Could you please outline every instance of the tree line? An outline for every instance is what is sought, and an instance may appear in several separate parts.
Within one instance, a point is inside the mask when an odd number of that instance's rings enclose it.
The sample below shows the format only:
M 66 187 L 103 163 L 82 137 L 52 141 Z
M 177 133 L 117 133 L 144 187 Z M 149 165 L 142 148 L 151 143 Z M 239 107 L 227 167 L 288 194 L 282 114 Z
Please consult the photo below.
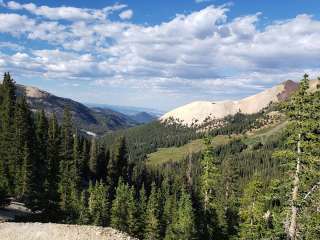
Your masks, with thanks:
M 231 134 L 236 134 L 250 128 L 255 121 L 261 114 L 250 116 L 239 114 L 230 120 L 230 124 L 221 130 L 232 139 L 226 144 L 213 147 L 213 137 L 220 131 L 205 133 L 175 125 L 164 125 L 158 122 L 135 128 L 110 134 L 101 139 L 89 138 L 79 134 L 72 124 L 72 114 L 66 106 L 62 122 L 58 123 L 54 113 L 49 117 L 44 111 L 32 112 L 29 108 L 25 96 L 16 96 L 14 79 L 7 72 L 0 87 L 1 120 L 0 125 L 0 200 L 4 201 L 9 196 L 24 202 L 34 213 L 20 220 L 43 221 L 110 226 L 142 239 L 317 239 L 320 235 L 319 189 L 320 99 L 319 91 L 312 93 L 308 90 L 309 82 L 307 75 L 301 82 L 299 91 L 280 107 L 287 115 L 289 122 L 285 131 L 269 137 L 266 141 L 251 143 L 244 137 L 233 138 Z M 183 145 L 192 139 L 203 137 L 206 148 L 202 153 L 191 154 L 182 161 L 167 163 L 156 168 L 148 169 L 145 163 L 146 155 L 160 147 Z

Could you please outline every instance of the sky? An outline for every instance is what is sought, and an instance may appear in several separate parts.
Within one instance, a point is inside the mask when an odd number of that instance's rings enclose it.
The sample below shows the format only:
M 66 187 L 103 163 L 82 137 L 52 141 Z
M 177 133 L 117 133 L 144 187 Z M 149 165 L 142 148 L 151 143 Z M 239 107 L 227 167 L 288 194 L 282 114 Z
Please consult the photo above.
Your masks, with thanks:
M 66 0 L 10 1 L 0 0 L 0 72 L 9 71 L 18 83 L 35 86 L 62 97 L 67 97 L 85 103 L 93 103 L 145 107 L 166 111 L 190 102 L 200 100 L 216 101 L 231 99 L 239 99 L 259 92 L 289 79 L 298 81 L 306 71 L 313 79 L 320 74 L 320 0 L 235 0 L 231 1 L 215 0 L 93 0 Z

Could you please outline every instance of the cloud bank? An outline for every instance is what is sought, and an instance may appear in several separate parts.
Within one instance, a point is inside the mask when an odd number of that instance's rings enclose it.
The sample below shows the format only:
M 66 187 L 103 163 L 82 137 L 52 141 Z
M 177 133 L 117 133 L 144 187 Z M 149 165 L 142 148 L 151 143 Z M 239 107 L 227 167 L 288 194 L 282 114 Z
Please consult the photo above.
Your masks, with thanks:
M 1 4 L 6 13 L 0 13 L 0 35 L 7 36 L 15 40 L 8 45 L 8 41 L 0 42 L 0 71 L 9 70 L 23 76 L 35 76 L 47 79 L 90 81 L 91 85 L 119 87 L 130 89 L 146 89 L 165 94 L 190 96 L 194 99 L 209 95 L 212 99 L 233 98 L 254 92 L 288 79 L 297 79 L 306 71 L 312 74 L 319 72 L 320 48 L 318 42 L 320 38 L 320 22 L 309 15 L 303 14 L 287 20 L 274 22 L 262 28 L 258 26 L 264 13 L 258 13 L 232 19 L 228 19 L 229 6 L 209 6 L 201 10 L 187 14 L 177 14 L 172 20 L 155 25 L 139 25 L 129 21 L 133 16 L 133 11 L 126 6 L 118 4 L 99 9 L 93 9 L 70 7 L 60 7 L 38 6 L 32 3 L 26 4 L 10 1 Z M 119 17 L 111 20 L 110 16 L 115 14 Z

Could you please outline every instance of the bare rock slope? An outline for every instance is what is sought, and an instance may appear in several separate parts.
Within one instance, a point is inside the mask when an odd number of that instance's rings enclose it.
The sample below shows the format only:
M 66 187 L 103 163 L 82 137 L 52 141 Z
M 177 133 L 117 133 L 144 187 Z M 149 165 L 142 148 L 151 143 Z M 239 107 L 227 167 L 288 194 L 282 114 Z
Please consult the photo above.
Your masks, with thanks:
M 48 223 L 44 224 L 40 223 L 11 223 L 8 222 L 0 224 L 0 239 L 3 240 L 136 240 L 133 238 L 112 228 L 95 227 L 95 226 L 74 225 L 54 224 Z
M 240 111 L 246 114 L 251 114 L 256 113 L 269 106 L 270 103 L 272 102 L 276 103 L 284 100 L 288 98 L 292 93 L 296 91 L 298 87 L 298 83 L 289 80 L 279 85 L 278 85 L 252 96 L 247 97 L 243 99 L 236 101 L 211 102 L 207 101 L 197 101 L 175 109 L 167 113 L 160 118 L 161 122 L 172 118 L 173 119 L 183 123 L 181 124 L 189 125 L 196 124 L 200 125 L 208 119 L 221 119 L 229 115 L 233 115 Z M 319 80 L 314 80 L 310 82 L 310 88 L 315 88 L 318 83 L 319 85 Z

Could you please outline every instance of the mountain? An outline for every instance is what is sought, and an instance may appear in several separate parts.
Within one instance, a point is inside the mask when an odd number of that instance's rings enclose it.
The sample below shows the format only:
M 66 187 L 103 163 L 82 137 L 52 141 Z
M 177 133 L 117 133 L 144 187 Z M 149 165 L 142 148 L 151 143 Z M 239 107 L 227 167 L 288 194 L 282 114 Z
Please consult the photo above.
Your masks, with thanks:
M 108 109 L 90 108 L 80 103 L 67 98 L 59 97 L 34 87 L 21 85 L 17 85 L 17 95 L 25 94 L 27 98 L 27 101 L 32 110 L 34 111 L 42 109 L 49 115 L 53 112 L 55 112 L 59 121 L 61 121 L 63 116 L 63 112 L 65 107 L 67 105 L 71 112 L 75 126 L 84 132 L 90 135 L 103 134 L 107 132 L 130 127 L 137 125 L 139 123 L 124 114 Z
M 157 117 L 146 112 L 140 112 L 133 115 L 130 115 L 130 118 L 134 120 L 134 121 L 139 123 L 142 124 L 151 122 L 157 119 Z
M 210 101 L 197 101 L 183 106 L 175 109 L 167 113 L 160 118 L 161 121 L 165 121 L 171 119 L 182 123 L 182 124 L 190 126 L 194 124 L 200 125 L 204 123 L 210 119 L 221 119 L 229 115 L 233 115 L 239 112 L 247 114 L 251 114 L 256 113 L 263 109 L 267 107 L 273 102 L 279 102 L 284 100 L 288 98 L 298 87 L 298 83 L 288 80 L 288 81 L 261 92 L 255 95 L 247 97 L 243 99 L 236 101 L 208 102 Z M 315 88 L 319 82 L 318 80 L 314 80 L 310 82 L 310 88 Z
M 150 108 L 139 107 L 127 106 L 120 106 L 116 105 L 102 104 L 87 103 L 85 104 L 89 107 L 96 108 L 94 107 L 110 109 L 124 114 L 130 116 L 132 116 L 143 113 L 146 113 L 152 116 L 157 117 L 161 117 L 164 113 L 162 111 Z

